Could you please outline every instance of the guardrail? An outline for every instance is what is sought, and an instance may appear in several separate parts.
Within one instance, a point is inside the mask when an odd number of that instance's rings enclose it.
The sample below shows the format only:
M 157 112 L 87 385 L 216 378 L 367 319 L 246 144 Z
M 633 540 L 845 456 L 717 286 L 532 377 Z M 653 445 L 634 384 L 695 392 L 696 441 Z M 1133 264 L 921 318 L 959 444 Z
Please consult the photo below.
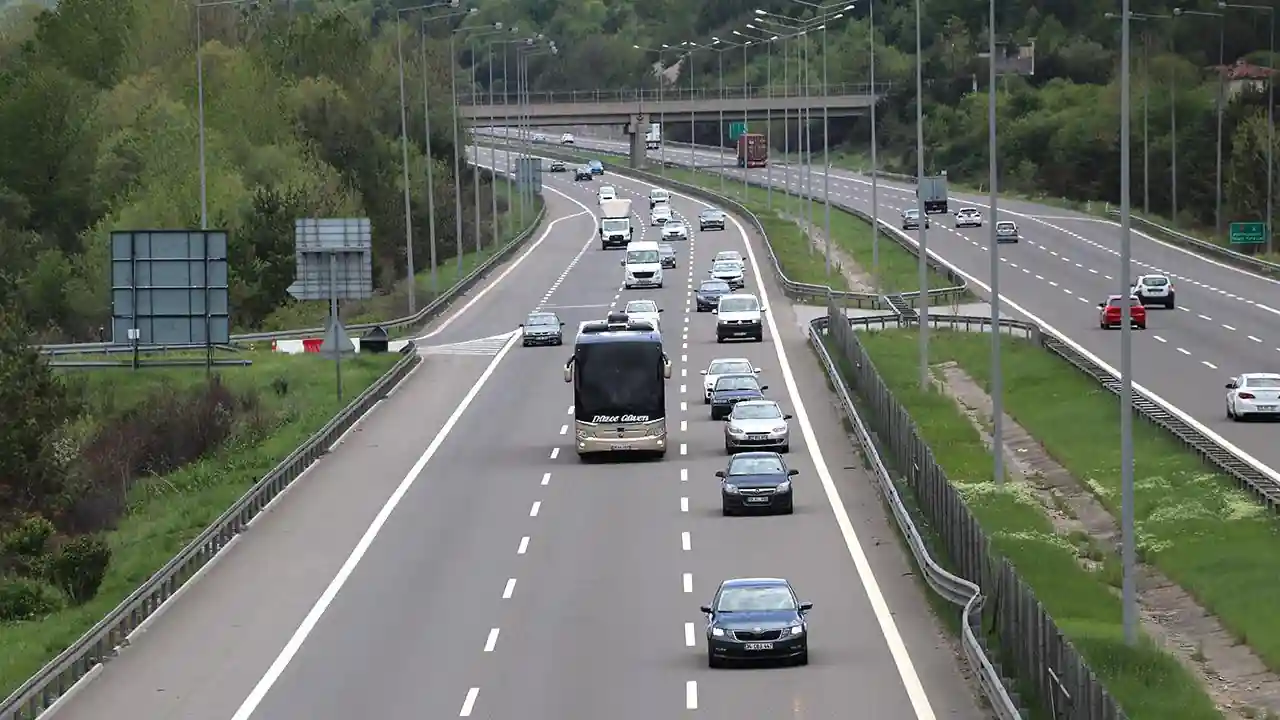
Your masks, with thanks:
M 479 106 L 496 105 L 563 104 L 617 102 L 665 102 L 694 100 L 751 99 L 809 97 L 814 98 L 859 95 L 884 94 L 892 88 L 892 83 L 876 83 L 874 87 L 866 83 L 830 84 L 825 90 L 821 84 L 810 86 L 807 92 L 801 87 L 785 88 L 748 85 L 745 89 L 740 85 L 733 87 L 670 88 L 659 91 L 653 88 L 632 88 L 565 91 L 544 91 L 524 93 L 495 93 L 481 92 L 460 94 L 457 101 L 459 105 Z
M 436 317 L 453 302 L 527 241 L 534 234 L 545 218 L 546 208 L 544 203 L 527 227 L 464 277 L 415 313 L 378 322 L 352 324 L 344 326 L 348 332 L 355 333 L 363 332 L 379 327 L 389 330 L 418 326 Z M 92 343 L 47 344 L 38 347 L 42 355 L 97 354 L 116 352 L 133 351 L 133 347 L 127 344 L 100 342 Z M 321 336 L 326 330 L 322 327 L 278 331 L 234 334 L 230 338 L 233 343 L 256 342 Z M 186 346 L 147 345 L 138 347 L 140 351 L 151 352 L 178 349 Z M 500 175 L 510 174 L 499 170 Z
M 1265 261 L 1192 236 L 1135 215 L 1131 215 L 1132 222 L 1148 234 L 1152 235 L 1159 239 L 1194 250 L 1196 253 L 1210 256 L 1239 268 L 1274 278 L 1280 278 L 1280 264 Z M 1120 211 L 1107 205 L 1106 216 L 1119 217 Z
M 235 538 L 263 509 L 327 451 L 353 424 L 422 361 L 412 341 L 402 350 L 403 358 L 258 482 L 186 547 L 93 627 L 8 697 L 0 708 L 0 720 L 32 720 L 46 710 L 98 665 L 108 662 L 129 642 L 131 635 L 189 580 Z
M 608 163 L 606 168 L 619 174 L 674 188 L 686 193 L 732 209 L 734 213 L 750 220 L 756 235 L 761 239 L 769 256 L 772 273 L 788 297 L 801 302 L 834 298 L 852 306 L 871 309 L 890 309 L 894 306 L 888 297 L 876 294 L 834 290 L 827 286 L 794 281 L 785 274 L 768 240 L 759 218 L 741 202 L 701 187 L 680 182 L 645 171 Z M 949 267 L 936 261 L 936 257 L 930 253 L 928 260 L 929 266 L 955 284 L 949 287 L 930 289 L 926 294 L 929 304 L 943 304 L 962 299 L 969 294 L 967 282 Z M 879 229 L 882 236 L 918 256 L 917 248 L 889 230 L 884 222 Z M 579 156 L 539 144 L 538 153 L 550 158 L 576 161 L 580 160 Z M 912 291 L 898 295 L 914 307 L 919 304 L 920 291 Z M 842 210 L 870 222 L 869 215 L 854 208 L 840 206 Z M 615 154 L 607 151 L 599 151 L 606 155 Z M 680 166 L 669 163 L 673 168 Z
M 994 651 L 1055 718 L 1064 717 L 1076 720 L 1124 720 L 1126 716 L 1007 559 L 996 555 L 986 534 L 921 437 L 913 419 L 891 393 L 853 329 L 855 325 L 895 324 L 896 317 L 847 319 L 843 309 L 833 303 L 828 305 L 828 316 L 811 322 L 810 337 L 842 402 L 865 458 L 871 459 L 876 481 L 888 500 L 928 585 L 951 603 L 962 606 L 962 646 L 998 718 L 1021 718 L 1017 701 L 1005 691 L 1012 683 L 988 657 L 987 637 L 994 634 L 999 647 Z M 884 440 L 906 485 L 918 499 L 918 509 L 945 548 L 960 577 L 938 566 L 929 556 L 880 458 L 875 437 Z M 990 318 L 931 315 L 931 325 L 991 326 Z M 878 435 L 873 436 L 863 424 L 843 378 L 855 383 L 854 391 L 863 399 Z M 1000 325 L 1027 332 L 1030 337 L 1045 338 L 1038 325 L 1002 319 Z M 829 336 L 840 349 L 844 362 L 838 367 L 827 352 L 822 337 Z M 984 587 L 992 593 L 990 602 L 981 594 Z

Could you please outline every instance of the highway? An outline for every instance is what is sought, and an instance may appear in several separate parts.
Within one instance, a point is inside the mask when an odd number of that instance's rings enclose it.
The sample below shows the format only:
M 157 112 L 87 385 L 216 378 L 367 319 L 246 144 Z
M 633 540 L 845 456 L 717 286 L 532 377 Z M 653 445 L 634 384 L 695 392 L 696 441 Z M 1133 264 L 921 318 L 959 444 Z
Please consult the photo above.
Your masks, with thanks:
M 1233 423 L 1226 418 L 1224 384 L 1228 377 L 1243 372 L 1271 371 L 1280 360 L 1280 284 L 1134 232 L 1131 244 L 1133 275 L 1158 272 L 1166 273 L 1175 284 L 1178 307 L 1173 310 L 1150 308 L 1148 330 L 1134 332 L 1134 380 L 1268 467 L 1280 469 L 1280 445 L 1275 444 L 1273 427 L 1266 423 Z M 998 219 L 1017 221 L 1024 239 L 1020 244 L 1001 246 L 1001 292 L 1008 315 L 1025 318 L 1057 330 L 1116 368 L 1120 361 L 1119 333 L 1098 328 L 1096 304 L 1120 291 L 1119 266 L 1120 229 L 1116 223 L 1075 212 L 1022 201 L 1001 199 Z M 955 230 L 947 217 L 937 216 L 928 234 L 928 247 L 983 285 L 989 284 L 988 227 Z M 871 212 L 871 180 L 848 171 L 832 170 L 829 183 L 833 203 Z M 897 225 L 901 210 L 915 206 L 914 186 L 880 180 L 878 199 L 880 218 Z M 673 146 L 665 150 L 666 161 L 712 168 L 721 162 L 718 151 Z M 772 170 L 775 188 L 789 180 L 798 190 L 802 171 L 797 167 L 775 166 Z M 577 135 L 578 146 L 625 152 L 625 143 Z M 988 215 L 987 198 L 951 193 L 953 206 L 975 206 Z M 822 169 L 813 169 L 813 191 L 821 193 Z M 766 169 L 751 169 L 750 179 L 765 182 Z M 728 175 L 741 178 L 741 169 L 727 168 Z M 732 164 L 733 149 L 727 149 L 724 157 Z
M 594 231 L 595 186 L 545 174 L 549 225 L 536 242 L 421 338 L 429 358 L 401 387 L 372 412 L 120 655 L 59 707 L 58 719 L 308 720 L 342 717 L 417 718 L 469 717 L 520 720 L 783 717 L 816 720 L 851 716 L 900 719 L 985 718 L 912 574 L 871 482 L 861 473 L 796 316 L 756 262 L 760 255 L 736 222 L 723 232 L 695 233 L 663 290 L 621 291 L 620 252 L 600 250 Z M 674 364 L 667 403 L 673 450 L 660 462 L 582 465 L 572 452 L 571 388 L 560 379 L 568 348 L 521 348 L 513 328 L 532 309 L 554 310 L 571 328 L 635 297 L 655 298 L 663 309 L 664 345 Z M 700 400 L 700 370 L 718 356 L 747 357 L 761 369 L 769 394 L 795 415 L 790 463 L 798 469 L 796 514 L 787 517 L 723 518 L 715 470 L 725 463 L 720 429 Z M 709 601 L 718 581 L 738 574 L 787 576 L 815 607 L 811 617 L 811 663 L 807 667 L 712 671 L 707 667 L 700 605 Z M 769 312 L 765 343 L 715 344 L 713 315 L 692 312 L 691 286 L 724 248 L 750 252 L 748 289 L 761 295 Z M 648 239 L 646 186 L 611 175 L 606 181 L 632 197 Z M 677 215 L 694 219 L 702 205 L 682 196 L 673 202 Z

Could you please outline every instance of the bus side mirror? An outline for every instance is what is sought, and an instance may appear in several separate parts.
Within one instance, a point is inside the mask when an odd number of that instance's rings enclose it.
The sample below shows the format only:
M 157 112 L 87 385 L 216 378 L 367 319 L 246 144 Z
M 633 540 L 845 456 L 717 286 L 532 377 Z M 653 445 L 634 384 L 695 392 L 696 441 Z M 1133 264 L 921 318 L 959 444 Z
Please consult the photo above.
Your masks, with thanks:
M 624 266 L 626 265 L 626 261 L 625 260 L 621 260 L 623 261 L 620 261 L 620 266 Z
M 572 364 L 567 364 L 563 370 L 563 378 L 566 383 L 572 382 L 573 376 L 573 369 Z
M 718 315 L 718 308 L 714 308 L 711 310 L 712 314 Z
M 665 379 L 670 379 L 672 372 L 672 364 L 668 361 L 664 362 L 663 369 L 663 374 Z

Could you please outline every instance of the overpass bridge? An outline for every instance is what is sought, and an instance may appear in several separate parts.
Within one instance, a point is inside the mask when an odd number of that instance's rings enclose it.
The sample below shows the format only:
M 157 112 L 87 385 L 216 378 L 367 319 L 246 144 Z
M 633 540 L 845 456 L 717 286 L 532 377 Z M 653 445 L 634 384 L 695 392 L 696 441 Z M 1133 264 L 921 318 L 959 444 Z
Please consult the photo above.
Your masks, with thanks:
M 458 96 L 458 114 L 475 125 L 501 126 L 513 124 L 512 118 L 521 116 L 532 126 L 608 125 L 622 126 L 630 137 L 632 167 L 639 167 L 645 157 L 644 134 L 649 123 L 661 119 L 663 123 L 715 122 L 723 118 L 727 121 L 759 121 L 787 113 L 795 116 L 802 110 L 820 113 L 825 109 L 829 117 L 849 117 L 867 114 L 871 106 L 886 94 L 890 84 L 878 84 L 874 89 L 868 84 L 813 85 L 808 88 L 745 87 L 664 89 L 661 94 L 655 89 L 637 89 L 531 92 L 524 95 L 480 92 Z

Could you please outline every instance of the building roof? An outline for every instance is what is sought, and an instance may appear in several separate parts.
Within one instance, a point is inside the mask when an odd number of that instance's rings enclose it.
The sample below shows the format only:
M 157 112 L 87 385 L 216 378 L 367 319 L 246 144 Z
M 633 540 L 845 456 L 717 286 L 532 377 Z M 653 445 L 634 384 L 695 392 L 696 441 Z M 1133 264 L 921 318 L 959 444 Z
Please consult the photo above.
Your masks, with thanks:
M 1241 58 L 1231 65 L 1213 66 L 1212 69 L 1224 75 L 1228 81 L 1247 80 L 1264 80 L 1276 72 L 1274 69 L 1249 63 Z

